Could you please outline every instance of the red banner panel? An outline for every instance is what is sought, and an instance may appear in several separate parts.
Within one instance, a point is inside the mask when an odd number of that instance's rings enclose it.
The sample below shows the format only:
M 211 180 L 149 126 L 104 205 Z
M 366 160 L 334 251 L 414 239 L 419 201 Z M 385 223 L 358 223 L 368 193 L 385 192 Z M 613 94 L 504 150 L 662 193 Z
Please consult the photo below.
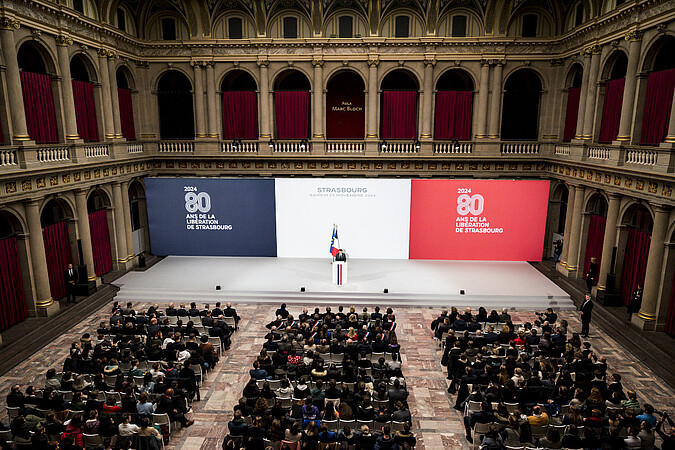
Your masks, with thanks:
M 542 257 L 549 192 L 549 181 L 533 180 L 412 180 L 409 259 L 521 261 L 540 261 Z

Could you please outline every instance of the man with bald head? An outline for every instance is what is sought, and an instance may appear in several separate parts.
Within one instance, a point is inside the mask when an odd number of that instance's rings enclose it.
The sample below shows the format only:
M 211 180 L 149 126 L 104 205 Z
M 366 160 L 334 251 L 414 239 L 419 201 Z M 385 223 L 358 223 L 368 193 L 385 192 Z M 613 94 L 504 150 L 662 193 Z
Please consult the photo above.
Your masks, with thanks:
M 223 311 L 223 316 L 226 317 L 233 317 L 235 321 L 235 329 L 238 329 L 238 325 L 240 318 L 237 314 L 235 309 L 232 306 L 231 302 L 227 302 L 226 307 Z
M 167 388 L 164 394 L 157 402 L 156 414 L 167 414 L 172 422 L 177 421 L 184 427 L 188 427 L 195 422 L 192 420 L 188 420 L 185 416 L 176 406 L 174 400 L 174 390 L 171 388 Z

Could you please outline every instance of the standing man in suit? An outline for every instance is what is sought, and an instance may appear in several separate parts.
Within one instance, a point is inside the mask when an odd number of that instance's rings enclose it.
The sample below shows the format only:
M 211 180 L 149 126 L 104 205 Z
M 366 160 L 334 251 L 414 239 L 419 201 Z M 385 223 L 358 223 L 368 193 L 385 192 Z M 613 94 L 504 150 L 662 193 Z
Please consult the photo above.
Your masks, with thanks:
M 64 273 L 64 278 L 66 285 L 66 293 L 67 299 L 66 306 L 69 306 L 72 298 L 72 303 L 74 304 L 76 303 L 75 290 L 75 285 L 78 279 L 78 273 L 73 267 L 72 263 L 69 263 L 67 268 Z
M 339 249 L 337 254 L 335 257 L 335 261 L 339 261 L 346 262 L 347 260 L 347 256 L 343 249 Z
M 580 309 L 581 313 L 581 320 L 582 324 L 581 333 L 581 337 L 588 338 L 590 321 L 591 321 L 593 305 L 590 294 L 586 294 L 585 299 Z
M 591 257 L 588 271 L 586 274 L 586 283 L 589 294 L 592 292 L 592 287 L 595 286 L 595 279 L 598 275 L 599 271 L 599 266 L 596 257 Z

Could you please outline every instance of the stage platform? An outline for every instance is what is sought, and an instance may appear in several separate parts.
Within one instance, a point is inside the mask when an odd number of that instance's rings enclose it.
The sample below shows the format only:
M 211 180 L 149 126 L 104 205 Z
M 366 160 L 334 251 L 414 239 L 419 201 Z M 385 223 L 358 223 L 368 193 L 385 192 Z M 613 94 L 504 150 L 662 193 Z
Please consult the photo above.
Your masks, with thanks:
M 443 306 L 529 309 L 540 310 L 550 306 L 562 309 L 574 309 L 568 294 L 526 262 L 449 261 L 360 259 L 350 260 L 347 285 L 337 286 L 331 283 L 331 259 L 206 257 L 169 256 L 144 272 L 132 271 L 112 283 L 120 288 L 115 300 L 147 302 L 188 302 L 211 303 L 228 300 L 241 303 L 338 304 L 437 307 Z

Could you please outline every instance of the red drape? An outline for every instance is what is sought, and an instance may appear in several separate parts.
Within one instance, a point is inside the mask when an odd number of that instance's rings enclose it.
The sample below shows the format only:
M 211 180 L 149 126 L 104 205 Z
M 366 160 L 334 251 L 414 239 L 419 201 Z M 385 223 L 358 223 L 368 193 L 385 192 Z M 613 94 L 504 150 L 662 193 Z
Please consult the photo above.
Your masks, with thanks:
M 671 292 L 668 312 L 666 320 L 666 326 L 665 330 L 670 336 L 675 336 L 675 277 L 673 277 L 673 283 L 671 288 Z
M 228 91 L 223 93 L 223 110 L 224 120 L 223 139 L 258 139 L 257 103 L 256 91 Z
M 55 111 L 50 77 L 47 75 L 21 71 L 21 77 L 22 89 L 26 119 L 28 131 L 30 138 L 38 143 L 58 142 Z
M 57 301 L 66 294 L 66 288 L 64 279 L 64 275 L 69 263 L 72 263 L 72 258 L 69 233 L 68 228 L 68 221 L 63 221 L 52 225 L 48 226 L 43 229 L 43 235 L 51 293 L 53 299 Z
M 12 237 L 0 240 L 0 330 L 4 330 L 26 318 L 28 314 L 23 287 L 22 277 L 17 248 L 16 238 Z
M 118 88 L 118 95 L 120 112 L 122 136 L 128 140 L 136 140 L 132 100 L 131 95 L 131 89 Z
M 565 125 L 563 137 L 563 141 L 569 142 L 573 139 L 575 135 L 578 116 L 581 87 L 577 87 L 575 88 L 569 88 L 568 93 L 567 106 L 565 120 Z
M 640 143 L 657 145 L 665 140 L 668 130 L 669 123 L 672 104 L 675 87 L 675 68 L 649 73 L 645 107 L 643 118 Z
M 417 91 L 383 91 L 381 135 L 383 139 L 403 139 L 410 140 L 415 139 L 416 135 L 417 121 Z
M 107 211 L 104 209 L 93 212 L 89 214 L 89 222 L 94 262 L 94 271 L 97 276 L 104 275 L 112 270 L 112 256 L 110 242 L 110 237 L 107 218 Z
M 78 133 L 80 138 L 86 141 L 98 141 L 99 139 L 93 88 L 93 83 L 75 80 L 72 80 L 73 92 L 74 99 Z
M 587 273 L 590 266 L 590 258 L 595 256 L 599 267 L 601 260 L 606 222 L 606 218 L 593 214 L 590 217 L 590 219 L 586 246 L 583 275 Z M 594 281 L 597 283 L 597 279 Z
M 436 140 L 448 140 L 452 139 L 461 140 L 469 140 L 471 137 L 471 127 L 472 91 L 439 91 L 436 96 L 435 119 L 435 131 L 434 136 Z
M 600 133 L 599 138 L 599 142 L 608 143 L 614 141 L 618 135 L 619 130 L 625 78 L 608 81 L 606 85 Z
M 275 115 L 277 135 L 277 139 L 305 139 L 309 137 L 310 109 L 310 95 L 309 91 L 277 91 L 274 96 L 275 100 Z
M 650 233 L 630 228 L 627 241 L 624 262 L 621 279 L 622 298 L 625 305 L 629 304 L 633 294 L 638 284 L 644 283 L 645 274 L 651 236 Z

